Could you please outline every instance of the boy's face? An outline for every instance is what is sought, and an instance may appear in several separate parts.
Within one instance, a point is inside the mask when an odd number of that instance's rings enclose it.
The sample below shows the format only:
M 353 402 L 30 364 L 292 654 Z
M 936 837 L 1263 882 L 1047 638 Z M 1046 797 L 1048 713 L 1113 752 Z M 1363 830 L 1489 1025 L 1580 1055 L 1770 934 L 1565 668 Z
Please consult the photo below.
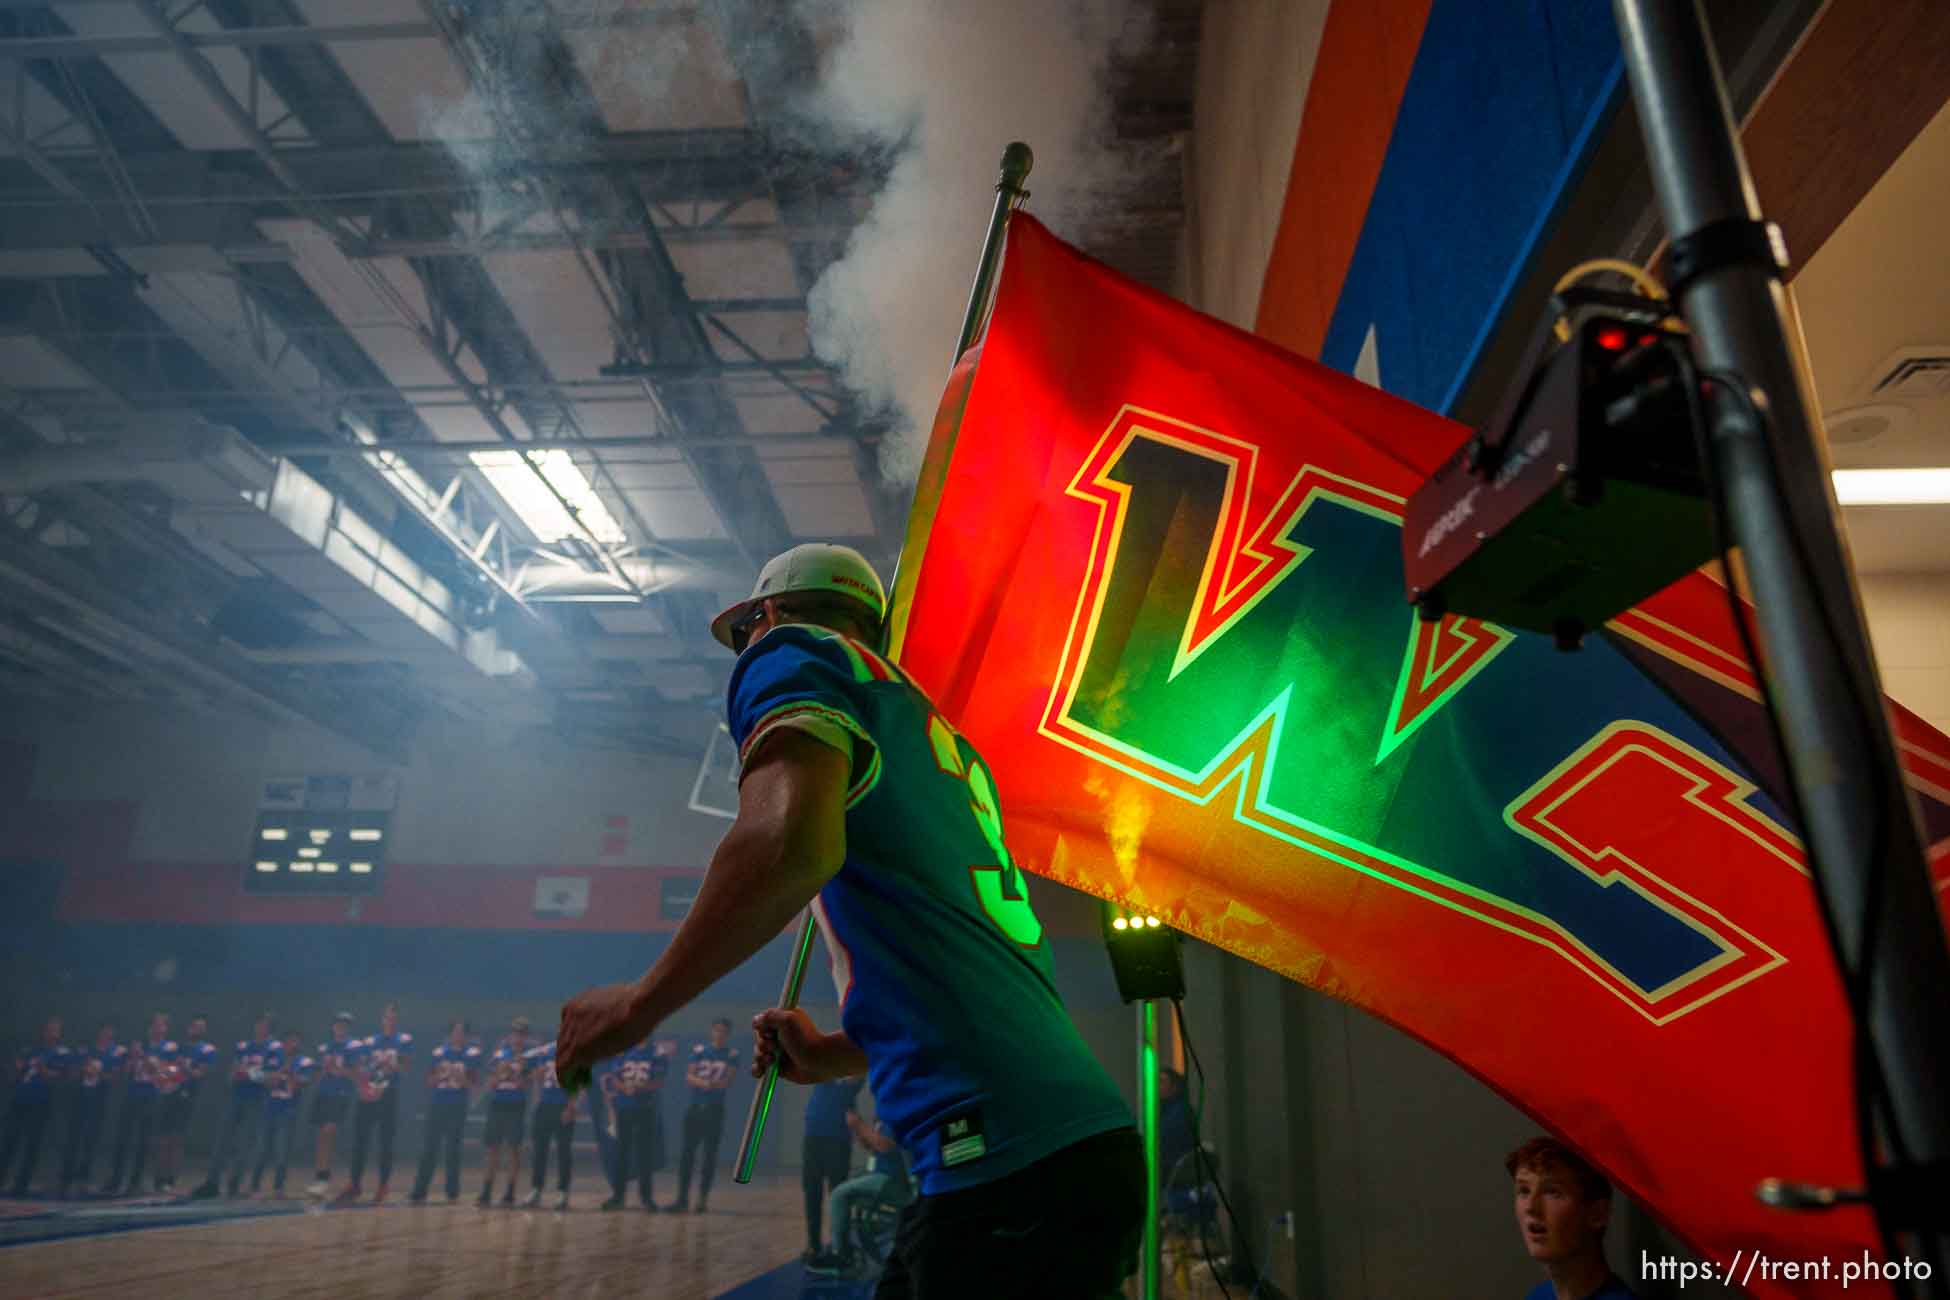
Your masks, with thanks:
M 1546 1263 L 1602 1252 L 1602 1235 L 1610 1216 L 1611 1201 L 1586 1199 L 1571 1171 L 1552 1161 L 1539 1166 L 1520 1168 L 1514 1178 L 1514 1205 L 1517 1222 L 1530 1257 Z
M 710 1041 L 714 1048 L 723 1048 L 727 1045 L 729 1038 L 729 1027 L 722 1023 L 714 1023 L 710 1031 Z

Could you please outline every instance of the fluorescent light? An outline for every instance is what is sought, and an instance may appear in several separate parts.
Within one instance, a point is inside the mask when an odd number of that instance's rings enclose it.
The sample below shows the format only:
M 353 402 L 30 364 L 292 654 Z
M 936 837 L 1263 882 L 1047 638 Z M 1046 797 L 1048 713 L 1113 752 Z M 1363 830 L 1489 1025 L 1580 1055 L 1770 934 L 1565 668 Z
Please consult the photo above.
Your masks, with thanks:
M 1832 473 L 1837 500 L 1843 505 L 1905 505 L 1950 504 L 1950 468 L 1837 470 Z
M 322 850 L 316 847 L 311 847 L 301 847 L 298 851 L 298 857 L 306 859 L 315 859 L 322 856 Z
M 317 869 L 320 873 L 336 873 L 339 869 L 337 862 L 321 861 L 315 864 Z
M 331 839 L 332 831 L 324 829 L 314 829 L 309 831 L 310 841 L 314 844 L 323 844 Z
M 382 831 L 378 829 L 362 828 L 350 830 L 350 839 L 356 842 L 368 842 L 377 841 L 382 838 Z
M 295 873 L 309 873 L 313 871 L 313 864 L 307 860 L 297 860 L 289 863 L 289 869 Z
M 373 869 L 373 864 L 369 862 L 362 862 L 356 861 L 349 864 L 351 872 L 355 874 L 370 874 Z
M 591 535 L 598 541 L 609 545 L 626 541 L 626 535 L 594 492 L 587 479 L 566 450 L 550 449 L 525 455 L 515 450 L 472 452 L 471 461 L 541 543 L 553 543 L 569 536 L 586 536 L 563 507 L 563 500 L 573 506 Z
M 280 864 L 274 861 L 261 861 L 255 862 L 255 868 L 258 872 L 269 873 L 277 871 Z
M 289 831 L 284 828 L 266 828 L 261 831 L 261 838 L 268 841 L 282 841 L 288 838 Z

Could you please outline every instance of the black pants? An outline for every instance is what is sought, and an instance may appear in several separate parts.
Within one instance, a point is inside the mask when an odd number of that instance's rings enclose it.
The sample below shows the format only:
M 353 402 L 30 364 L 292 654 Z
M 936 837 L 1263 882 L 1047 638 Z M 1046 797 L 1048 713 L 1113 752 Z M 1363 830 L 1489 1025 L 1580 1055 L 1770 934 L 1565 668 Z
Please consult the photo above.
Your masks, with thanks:
M 617 1130 L 617 1147 L 613 1193 L 618 1200 L 624 1198 L 633 1174 L 637 1180 L 640 1196 L 646 1205 L 652 1202 L 653 1174 L 663 1163 L 660 1108 L 653 1103 L 616 1110 Z
M 713 1182 L 724 1121 L 725 1107 L 722 1103 L 693 1103 L 687 1108 L 683 1122 L 683 1142 L 678 1175 L 678 1202 L 688 1202 L 694 1159 L 701 1153 L 702 1159 L 697 1165 L 699 1180 L 698 1189 L 700 1202 L 707 1199 Z
M 297 1119 L 297 1108 L 295 1100 L 273 1109 L 267 1104 L 263 1121 L 262 1139 L 251 1179 L 252 1190 L 256 1192 L 268 1167 L 274 1170 L 273 1190 L 281 1192 L 284 1188 L 292 1135 Z
M 422 1200 L 430 1188 L 436 1165 L 444 1155 L 446 1196 L 451 1200 L 459 1198 L 461 1183 L 460 1172 L 462 1137 L 467 1112 L 466 1101 L 464 1096 L 455 1101 L 430 1103 L 428 1110 L 413 1197 Z
M 266 1106 L 265 1094 L 261 1089 L 233 1090 L 224 1117 L 205 1183 L 210 1189 L 219 1186 L 227 1171 L 232 1185 L 240 1183 L 257 1141 Z
M 20 1169 L 12 1184 L 12 1195 L 22 1195 L 28 1189 L 38 1161 L 40 1148 L 52 1110 L 52 1097 L 44 1093 L 39 1098 L 23 1100 L 16 1098 L 9 1106 L 4 1122 L 4 1131 L 0 1133 L 0 1184 L 4 1182 L 12 1168 L 16 1154 L 20 1155 Z
M 354 1188 L 360 1184 L 365 1167 L 369 1143 L 377 1131 L 377 1163 L 378 1181 L 383 1186 L 389 1181 L 394 1157 L 394 1144 L 398 1113 L 398 1093 L 390 1088 L 374 1101 L 359 1101 L 356 1105 L 353 1153 L 350 1169 L 350 1182 Z
M 85 1185 L 90 1178 L 93 1161 L 105 1121 L 107 1094 L 105 1087 L 97 1087 L 78 1091 L 69 1110 L 70 1119 L 65 1139 L 62 1160 L 61 1186 L 64 1191 L 72 1185 Z
M 989 1300 L 1001 1296 L 1031 1300 L 1094 1300 L 1121 1295 L 1122 1282 L 1136 1269 L 1144 1214 L 1143 1149 L 1136 1131 L 1126 1128 L 1085 1139 L 1003 1179 L 959 1191 L 918 1198 L 903 1211 L 892 1256 L 874 1294 L 876 1300 Z
M 825 1198 L 831 1189 L 848 1178 L 851 1165 L 851 1139 L 844 1137 L 806 1135 L 802 1145 L 802 1181 L 809 1248 L 817 1252 L 823 1245 L 822 1229 Z
M 158 1094 L 152 1093 L 131 1093 L 125 1096 L 118 1122 L 110 1185 L 134 1190 L 139 1186 L 147 1159 L 151 1139 L 155 1131 L 160 1100 Z
M 572 1141 L 575 1124 L 574 1112 L 561 1103 L 538 1102 L 531 1122 L 531 1138 L 534 1151 L 532 1187 L 538 1191 L 543 1188 L 551 1143 L 557 1146 L 558 1190 L 566 1195 L 570 1186 L 573 1156 Z

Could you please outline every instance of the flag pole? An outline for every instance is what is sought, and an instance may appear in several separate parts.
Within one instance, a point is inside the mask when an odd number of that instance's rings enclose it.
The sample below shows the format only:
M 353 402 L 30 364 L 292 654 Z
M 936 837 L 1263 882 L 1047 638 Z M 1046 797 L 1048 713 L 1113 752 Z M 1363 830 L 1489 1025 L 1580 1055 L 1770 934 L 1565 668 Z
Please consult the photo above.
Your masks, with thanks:
M 776 1054 L 752 1100 L 733 1173 L 734 1183 L 748 1184 L 752 1179 L 758 1152 L 777 1088 L 782 1055 Z M 778 1004 L 781 1009 L 791 1010 L 797 1006 L 817 927 L 812 907 L 808 907 L 804 914 Z
M 994 206 L 951 364 L 951 373 L 983 329 L 993 295 L 1010 215 L 1030 195 L 1024 184 L 1033 166 L 1033 152 L 1025 142 L 1010 142 L 1002 156 Z M 951 447 L 930 446 L 918 476 L 903 544 L 897 563 L 887 621 L 887 657 L 898 661 L 930 529 L 949 466 Z

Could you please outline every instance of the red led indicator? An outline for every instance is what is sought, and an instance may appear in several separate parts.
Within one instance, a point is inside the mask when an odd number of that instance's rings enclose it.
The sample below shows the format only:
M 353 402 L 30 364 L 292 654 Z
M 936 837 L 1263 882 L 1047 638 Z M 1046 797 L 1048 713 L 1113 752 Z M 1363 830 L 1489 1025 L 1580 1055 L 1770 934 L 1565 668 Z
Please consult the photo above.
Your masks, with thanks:
M 1607 326 L 1597 330 L 1596 343 L 1604 350 L 1615 352 L 1623 351 L 1628 341 L 1627 332 L 1622 328 L 1615 326 Z

